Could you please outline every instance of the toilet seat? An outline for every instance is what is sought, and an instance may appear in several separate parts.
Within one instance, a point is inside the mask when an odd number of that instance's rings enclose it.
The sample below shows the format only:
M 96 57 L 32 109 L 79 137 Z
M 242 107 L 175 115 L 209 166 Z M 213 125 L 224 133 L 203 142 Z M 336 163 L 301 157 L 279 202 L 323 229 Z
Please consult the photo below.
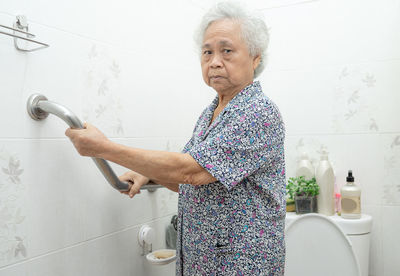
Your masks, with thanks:
M 299 275 L 310 276 L 357 276 L 361 275 L 358 262 L 348 238 L 343 232 L 332 220 L 325 216 L 316 214 L 307 214 L 301 216 L 293 221 L 286 229 L 286 253 L 285 276 Z

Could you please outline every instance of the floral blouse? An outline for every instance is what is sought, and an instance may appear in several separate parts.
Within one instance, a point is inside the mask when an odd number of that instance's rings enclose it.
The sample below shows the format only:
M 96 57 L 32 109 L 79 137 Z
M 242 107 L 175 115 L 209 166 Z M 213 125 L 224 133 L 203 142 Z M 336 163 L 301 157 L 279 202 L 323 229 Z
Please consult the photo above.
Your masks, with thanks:
M 177 258 L 176 275 L 284 275 L 285 248 L 284 237 L 285 197 L 284 125 L 277 107 L 264 94 L 257 80 L 244 89 L 232 99 L 210 126 L 214 110 L 218 104 L 218 97 L 204 110 L 195 127 L 192 137 L 183 150 L 184 153 L 188 153 L 204 168 L 219 181 L 205 185 L 195 186 L 187 184 L 179 184 Z

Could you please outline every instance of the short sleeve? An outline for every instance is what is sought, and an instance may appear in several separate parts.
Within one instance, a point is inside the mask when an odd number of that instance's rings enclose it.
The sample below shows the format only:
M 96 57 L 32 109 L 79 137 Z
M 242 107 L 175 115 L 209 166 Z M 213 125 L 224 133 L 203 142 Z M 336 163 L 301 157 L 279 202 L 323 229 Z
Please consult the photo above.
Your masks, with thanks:
M 225 121 L 222 128 L 217 130 L 217 134 L 213 135 L 190 148 L 188 152 L 198 163 L 219 181 L 229 190 L 262 167 L 274 162 L 276 158 L 280 156 L 283 150 L 284 136 L 284 126 L 279 111 L 272 103 L 271 105 L 263 106 L 262 110 L 246 112 L 236 112 L 230 114 L 232 118 Z

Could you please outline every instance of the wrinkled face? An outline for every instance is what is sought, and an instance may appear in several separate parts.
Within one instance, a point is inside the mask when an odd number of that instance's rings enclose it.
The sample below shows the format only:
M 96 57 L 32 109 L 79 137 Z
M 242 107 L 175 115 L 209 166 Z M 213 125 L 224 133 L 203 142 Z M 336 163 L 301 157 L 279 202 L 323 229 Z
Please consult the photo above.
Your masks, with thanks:
M 207 29 L 204 35 L 202 50 L 201 62 L 203 78 L 207 85 L 214 88 L 218 92 L 228 92 L 240 90 L 242 89 L 253 81 L 254 71 L 258 65 L 260 60 L 260 56 L 254 57 L 250 56 L 247 46 L 240 36 L 241 32 L 240 23 L 229 19 L 224 19 L 213 22 Z

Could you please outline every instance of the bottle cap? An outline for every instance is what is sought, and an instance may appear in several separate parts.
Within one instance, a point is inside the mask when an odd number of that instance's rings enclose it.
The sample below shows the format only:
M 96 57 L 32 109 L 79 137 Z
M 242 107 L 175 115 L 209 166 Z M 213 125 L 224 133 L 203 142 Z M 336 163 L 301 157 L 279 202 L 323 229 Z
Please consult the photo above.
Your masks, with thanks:
M 321 154 L 320 160 L 328 160 L 328 151 L 324 149 L 322 149 Z
M 352 170 L 349 170 L 348 172 L 348 176 L 346 177 L 346 181 L 349 182 L 354 182 L 354 178 L 352 174 Z

